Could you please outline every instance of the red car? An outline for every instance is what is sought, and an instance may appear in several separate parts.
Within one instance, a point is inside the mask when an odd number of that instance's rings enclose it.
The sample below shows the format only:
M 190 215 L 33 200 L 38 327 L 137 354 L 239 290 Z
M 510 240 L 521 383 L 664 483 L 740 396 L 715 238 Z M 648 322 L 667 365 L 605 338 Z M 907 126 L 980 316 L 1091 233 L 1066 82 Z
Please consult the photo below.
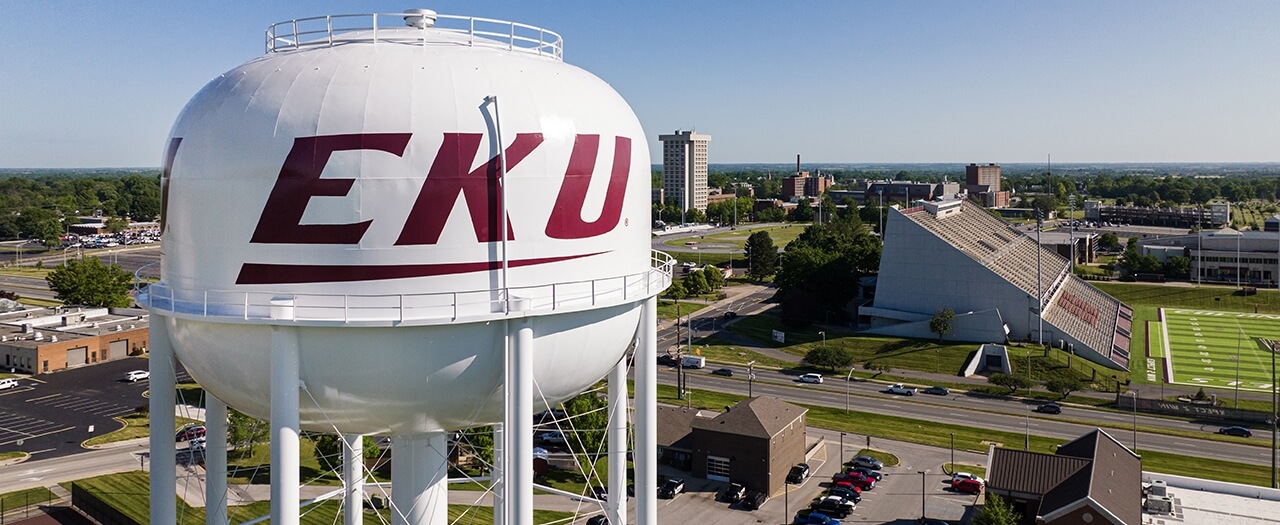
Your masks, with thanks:
M 874 479 L 856 471 L 851 471 L 843 473 L 839 473 L 833 476 L 832 481 L 836 486 L 850 486 L 855 487 L 861 491 L 873 490 L 876 484 Z
M 206 434 L 206 428 L 202 425 L 191 425 L 178 430 L 175 435 L 175 442 L 189 441 L 199 437 L 204 437 Z
M 979 494 L 983 489 L 983 483 L 975 479 L 958 479 L 952 483 L 953 490 L 964 493 Z

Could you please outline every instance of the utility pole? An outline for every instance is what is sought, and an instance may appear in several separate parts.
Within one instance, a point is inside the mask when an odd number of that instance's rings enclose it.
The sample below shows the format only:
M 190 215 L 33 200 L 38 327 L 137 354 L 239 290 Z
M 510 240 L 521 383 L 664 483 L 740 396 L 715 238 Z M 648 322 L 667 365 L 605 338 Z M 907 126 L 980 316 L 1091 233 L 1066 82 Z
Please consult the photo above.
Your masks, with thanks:
M 884 237 L 884 214 L 883 209 L 884 205 L 883 200 L 883 186 L 876 190 L 879 197 L 880 205 L 878 211 L 880 221 L 879 227 L 880 227 L 879 231 L 882 241 Z
M 1043 347 L 1043 306 L 1044 304 L 1042 292 L 1042 269 L 1041 265 L 1042 255 L 1041 235 L 1043 220 L 1043 214 L 1042 210 L 1036 209 L 1037 234 L 1036 238 L 1037 246 L 1037 292 L 1036 305 L 1038 321 L 1037 339 L 1039 346 Z
M 1071 258 L 1070 264 L 1071 271 L 1074 275 L 1075 263 L 1075 258 L 1074 231 L 1075 227 L 1074 222 L 1074 206 L 1076 202 L 1076 196 L 1073 194 L 1069 196 L 1069 216 L 1068 220 L 1069 232 L 1069 251 Z

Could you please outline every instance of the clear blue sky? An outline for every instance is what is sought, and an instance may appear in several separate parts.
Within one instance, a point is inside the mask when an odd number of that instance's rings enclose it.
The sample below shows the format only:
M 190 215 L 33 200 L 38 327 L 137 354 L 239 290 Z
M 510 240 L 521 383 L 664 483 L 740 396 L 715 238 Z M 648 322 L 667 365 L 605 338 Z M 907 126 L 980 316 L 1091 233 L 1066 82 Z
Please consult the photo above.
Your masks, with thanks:
M 263 30 L 271 23 L 299 17 L 367 11 L 398 12 L 411 7 L 524 22 L 557 31 L 566 38 L 565 60 L 601 76 L 630 102 L 655 146 L 657 134 L 690 127 L 712 135 L 711 162 L 793 162 L 797 152 L 808 162 L 1039 162 L 1052 153 L 1054 162 L 1280 162 L 1280 1 L 908 2 L 807 1 L 803 2 L 397 2 L 46 2 L 11 0 L 0 3 L 0 167 L 103 167 L 156 166 L 170 125 L 189 97 L 215 76 L 262 53 Z

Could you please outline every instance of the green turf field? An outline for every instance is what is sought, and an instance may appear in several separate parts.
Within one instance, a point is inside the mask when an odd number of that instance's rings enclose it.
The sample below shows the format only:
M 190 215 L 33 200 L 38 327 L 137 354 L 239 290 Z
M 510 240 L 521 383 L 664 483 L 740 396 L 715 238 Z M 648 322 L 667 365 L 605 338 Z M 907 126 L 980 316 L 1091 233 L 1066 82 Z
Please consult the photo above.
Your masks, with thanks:
M 1206 310 L 1166 308 L 1161 310 L 1164 320 L 1166 354 L 1171 357 L 1166 360 L 1167 372 L 1172 378 L 1172 383 L 1222 388 L 1235 388 L 1238 376 L 1240 390 L 1269 392 L 1272 385 L 1271 354 L 1259 343 L 1259 338 L 1280 339 L 1280 315 L 1212 311 Z

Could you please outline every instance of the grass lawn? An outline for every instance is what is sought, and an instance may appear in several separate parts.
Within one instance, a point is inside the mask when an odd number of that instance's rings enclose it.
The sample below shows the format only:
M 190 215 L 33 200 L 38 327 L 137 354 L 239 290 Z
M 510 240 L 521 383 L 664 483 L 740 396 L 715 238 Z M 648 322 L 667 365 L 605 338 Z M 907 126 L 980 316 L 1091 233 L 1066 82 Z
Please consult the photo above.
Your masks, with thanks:
M 856 453 L 855 456 L 869 456 L 882 462 L 885 467 L 892 467 L 900 464 L 900 459 L 895 455 L 885 451 L 863 448 Z M 846 463 L 851 465 L 852 458 Z
M 149 415 L 142 412 L 135 412 L 115 419 L 122 423 L 121 427 L 114 431 L 95 436 L 84 442 L 85 446 L 94 446 L 146 437 L 149 435 Z M 174 431 L 186 425 L 199 422 L 198 420 L 181 417 L 177 417 Z
M 21 458 L 27 455 L 25 452 L 12 451 L 10 452 L 6 452 L 0 453 L 0 461 L 4 461 Z
M 946 473 L 953 474 L 959 472 L 966 472 L 981 478 L 986 478 L 986 468 L 982 466 L 959 463 L 947 463 L 943 465 Z
M 878 438 L 885 438 L 943 448 L 949 447 L 952 432 L 956 449 L 986 453 L 988 444 L 993 443 L 1014 448 L 1024 443 L 1025 433 L 1007 432 L 868 412 L 850 411 L 847 415 L 843 409 L 800 404 L 809 411 L 805 417 L 811 426 Z M 1143 467 L 1147 470 L 1261 486 L 1270 486 L 1270 467 L 1151 451 L 1139 450 L 1143 458 Z M 721 410 L 742 400 L 742 396 L 694 389 L 692 393 L 692 404 L 700 409 Z M 1030 435 L 1028 450 L 1052 454 L 1057 446 L 1067 442 L 1061 439 Z M 672 386 L 658 385 L 658 402 L 683 405 L 686 401 L 676 399 L 676 389 Z
M 1280 313 L 1280 294 L 1273 290 L 1259 289 L 1256 295 L 1236 295 L 1236 288 L 1231 286 L 1205 285 L 1199 287 L 1187 286 L 1164 286 L 1148 284 L 1128 283 L 1096 282 L 1091 284 L 1110 295 L 1130 306 L 1147 306 L 1171 308 L 1190 308 L 1210 310 L 1254 313 L 1256 308 L 1259 313 Z
M 69 490 L 72 483 L 88 490 L 113 507 L 139 523 L 147 523 L 149 519 L 149 478 L 145 472 L 129 472 L 89 478 L 61 484 Z M 300 523 L 307 525 L 330 525 L 341 522 L 341 501 L 331 500 L 303 508 Z M 492 508 L 460 505 L 449 505 L 449 523 L 492 523 Z M 241 523 L 270 513 L 270 502 L 262 501 L 250 505 L 229 507 L 228 518 L 231 523 Z M 192 508 L 179 499 L 176 503 L 178 522 L 183 525 L 204 525 L 205 508 Z M 545 524 L 568 521 L 574 515 L 566 512 L 534 510 L 534 523 Z M 390 511 L 384 509 L 379 513 L 384 520 L 390 521 Z M 367 517 L 368 521 L 375 521 L 374 517 Z
M 671 320 L 676 319 L 677 311 L 676 301 L 668 300 L 659 300 L 657 307 L 657 314 L 660 319 Z M 679 315 L 682 316 L 690 314 L 707 307 L 707 304 L 693 302 L 679 301 Z
M 1259 342 L 1259 338 L 1280 339 L 1280 315 L 1168 308 L 1163 310 L 1166 318 L 1165 327 L 1168 337 L 1169 365 L 1172 369 L 1172 383 L 1207 387 L 1228 388 L 1267 393 L 1272 388 L 1271 352 Z
M 43 267 L 39 268 L 32 266 L 9 266 L 0 269 L 0 275 L 35 278 L 45 279 L 52 269 Z
M 741 250 L 745 248 L 748 237 L 758 231 L 764 231 L 768 233 L 776 247 L 783 248 L 800 235 L 810 224 L 788 224 L 763 227 L 744 227 L 734 230 L 696 237 L 689 237 L 674 239 L 664 242 L 665 245 L 680 248 L 697 246 L 712 249 L 730 249 Z
M 54 499 L 54 494 L 45 487 L 39 487 L 2 494 L 0 494 L 0 509 L 10 510 L 32 505 L 36 505 Z

